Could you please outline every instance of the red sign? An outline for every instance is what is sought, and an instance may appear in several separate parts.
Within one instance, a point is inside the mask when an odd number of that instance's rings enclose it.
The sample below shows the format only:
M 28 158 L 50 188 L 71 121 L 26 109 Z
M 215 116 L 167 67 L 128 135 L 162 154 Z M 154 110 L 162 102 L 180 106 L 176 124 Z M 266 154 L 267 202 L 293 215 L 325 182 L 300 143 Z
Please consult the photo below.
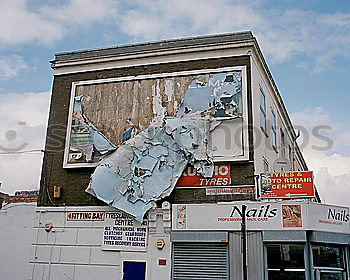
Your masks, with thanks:
M 309 171 L 294 171 L 292 172 L 288 172 L 265 174 L 261 174 L 261 198 L 286 198 L 309 197 L 315 197 L 313 182 L 313 173 Z
M 187 187 L 196 187 L 219 186 L 231 186 L 230 169 L 230 164 L 215 164 L 214 169 L 213 175 L 211 178 L 207 178 L 197 175 L 196 171 L 193 166 L 188 166 L 185 170 L 182 175 L 177 182 L 176 186 Z

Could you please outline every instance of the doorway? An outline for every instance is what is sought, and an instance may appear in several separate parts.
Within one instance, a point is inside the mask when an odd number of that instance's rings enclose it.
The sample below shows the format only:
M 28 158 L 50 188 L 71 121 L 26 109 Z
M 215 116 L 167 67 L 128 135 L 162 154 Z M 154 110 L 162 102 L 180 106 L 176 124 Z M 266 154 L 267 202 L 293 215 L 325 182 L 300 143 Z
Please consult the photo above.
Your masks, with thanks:
M 123 264 L 123 280 L 145 280 L 146 266 L 146 262 L 132 261 L 124 261 Z

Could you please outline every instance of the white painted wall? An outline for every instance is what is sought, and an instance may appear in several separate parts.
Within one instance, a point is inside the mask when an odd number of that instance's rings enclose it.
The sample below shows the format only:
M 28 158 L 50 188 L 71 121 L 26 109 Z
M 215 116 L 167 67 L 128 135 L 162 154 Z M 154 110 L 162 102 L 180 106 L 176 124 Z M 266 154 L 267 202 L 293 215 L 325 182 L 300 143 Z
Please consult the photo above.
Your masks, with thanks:
M 254 133 L 254 139 L 255 147 L 254 151 L 255 171 L 255 175 L 264 172 L 263 159 L 266 159 L 269 164 L 269 171 L 273 173 L 273 164 L 276 159 L 282 156 L 281 149 L 281 136 L 280 129 L 282 128 L 285 134 L 285 157 L 289 159 L 292 165 L 292 160 L 289 156 L 288 151 L 288 146 L 293 147 L 292 137 L 291 136 L 287 129 L 287 120 L 283 117 L 281 108 L 278 101 L 277 102 L 275 91 L 265 71 L 259 63 L 256 55 L 251 55 L 252 77 L 252 102 Z M 267 127 L 266 134 L 260 129 L 260 87 L 265 94 Z M 272 147 L 271 126 L 271 116 L 273 110 L 275 114 L 277 125 L 277 151 Z
M 170 215 L 165 215 L 162 209 L 151 209 L 149 215 L 149 230 L 147 252 L 141 252 L 102 251 L 101 246 L 102 242 L 104 221 L 67 221 L 67 212 L 74 211 L 115 211 L 115 208 L 105 207 L 38 207 L 37 210 L 40 226 L 35 228 L 37 234 L 33 240 L 31 264 L 32 272 L 32 280 L 60 280 L 64 279 L 77 280 L 94 280 L 99 279 L 118 280 L 122 280 L 122 268 L 124 260 L 146 261 L 146 280 L 159 280 L 170 279 L 171 265 L 171 248 L 168 230 L 171 226 Z M 156 249 L 156 240 L 161 238 L 165 240 L 166 245 L 163 250 Z M 46 232 L 43 227 L 45 222 L 52 222 L 54 231 Z M 158 259 L 167 259 L 167 266 L 158 266 Z M 169 216 L 169 223 L 167 219 L 165 216 Z
M 35 209 L 36 209 L 36 203 L 14 203 L 3 206 L 0 212 L 0 280 L 21 279 L 30 279 L 30 268 L 29 264 L 31 243 L 34 239 L 34 235 L 33 226 L 37 221 Z

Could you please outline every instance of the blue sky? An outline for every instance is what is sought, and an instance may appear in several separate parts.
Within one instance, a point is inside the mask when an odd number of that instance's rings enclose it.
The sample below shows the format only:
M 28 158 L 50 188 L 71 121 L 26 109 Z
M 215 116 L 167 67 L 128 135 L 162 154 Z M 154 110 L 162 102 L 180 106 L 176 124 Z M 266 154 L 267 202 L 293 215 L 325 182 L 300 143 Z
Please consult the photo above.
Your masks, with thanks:
M 272 74 L 295 124 L 305 127 L 302 148 L 310 168 L 315 171 L 317 186 L 326 202 L 350 205 L 347 193 L 350 186 L 350 126 L 349 122 L 350 86 L 348 82 L 350 71 L 350 1 L 315 0 L 293 1 L 286 0 L 274 1 L 255 0 L 235 1 L 222 0 L 210 1 L 181 0 L 177 1 L 143 0 L 128 1 L 122 0 L 70 0 L 60 1 L 0 0 L 0 119 L 0 146 L 10 148 L 24 142 L 27 149 L 43 149 L 52 79 L 52 72 L 49 62 L 59 52 L 102 47 L 147 41 L 217 33 L 251 30 L 257 39 L 264 54 Z M 40 154 L 0 155 L 0 191 L 10 193 L 23 189 L 35 189 L 38 185 L 41 158 Z M 313 147 L 317 141 L 310 131 L 320 125 L 328 126 L 321 132 L 332 140 L 332 145 L 323 151 L 317 151 Z

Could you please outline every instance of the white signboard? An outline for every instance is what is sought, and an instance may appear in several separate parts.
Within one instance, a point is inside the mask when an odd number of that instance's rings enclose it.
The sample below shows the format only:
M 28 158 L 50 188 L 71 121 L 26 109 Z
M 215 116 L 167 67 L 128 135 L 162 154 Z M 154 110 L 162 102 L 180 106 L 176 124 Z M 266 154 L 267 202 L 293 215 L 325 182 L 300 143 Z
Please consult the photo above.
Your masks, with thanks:
M 227 187 L 223 187 L 225 188 L 220 187 L 206 188 L 206 195 L 223 195 L 242 194 L 255 193 L 255 189 L 254 187 L 240 186 L 231 186 Z
M 244 203 L 247 207 L 246 214 L 246 226 L 247 230 L 320 230 L 346 233 L 350 233 L 349 216 L 349 209 L 341 207 L 333 207 L 326 205 L 314 203 L 289 202 L 287 203 Z M 173 230 L 240 230 L 242 219 L 242 203 L 230 203 L 226 204 L 216 204 L 198 205 L 194 204 L 182 205 L 173 205 Z
M 103 221 L 105 218 L 105 212 L 101 211 L 96 212 L 96 211 L 76 211 L 72 212 L 68 212 L 67 215 L 67 221 Z
M 102 250 L 109 250 L 132 251 L 146 251 L 148 233 L 147 222 L 140 223 L 136 221 L 130 216 L 122 212 L 106 212 L 103 233 Z
M 220 204 L 196 205 L 192 204 L 188 205 L 174 205 L 173 212 L 173 230 L 240 230 L 242 219 L 242 204 Z M 267 204 L 255 203 L 247 203 L 246 220 L 246 226 L 248 230 L 275 229 L 287 228 L 290 229 L 300 229 L 304 227 L 303 220 L 303 214 L 305 206 L 300 204 L 276 204 L 271 203 Z
M 349 208 L 329 205 L 321 205 L 313 204 L 312 207 L 309 207 L 309 217 L 310 227 L 316 230 L 346 233 L 350 234 L 349 226 L 349 221 L 350 217 L 349 212 Z

